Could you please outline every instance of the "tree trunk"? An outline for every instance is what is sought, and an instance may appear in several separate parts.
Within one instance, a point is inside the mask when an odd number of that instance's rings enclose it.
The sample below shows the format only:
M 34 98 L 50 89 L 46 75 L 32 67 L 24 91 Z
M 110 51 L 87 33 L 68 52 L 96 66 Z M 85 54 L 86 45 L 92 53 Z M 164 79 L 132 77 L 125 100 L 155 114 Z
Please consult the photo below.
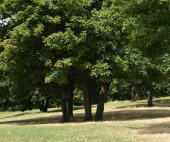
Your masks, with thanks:
M 148 90 L 147 94 L 148 98 L 148 105 L 149 107 L 152 106 L 152 90 L 150 90 L 152 89 Z
M 138 95 L 139 93 L 140 92 L 136 91 L 135 96 L 135 102 L 138 98 Z
M 41 111 L 45 112 L 44 111 L 44 100 L 43 98 L 41 105 Z
M 90 87 L 90 76 L 88 74 L 88 70 L 83 70 L 81 73 L 82 78 L 83 90 L 84 103 L 85 113 L 85 121 L 90 121 L 92 120 L 91 107 L 91 102 Z
M 47 112 L 49 101 L 49 97 L 47 97 L 45 105 L 44 104 L 44 100 L 43 98 L 42 102 L 38 102 L 40 111 L 45 112 Z
M 41 102 L 40 101 L 38 102 L 40 111 L 43 111 L 43 107 Z M 44 101 L 43 99 L 42 102 Z
M 44 107 L 44 112 L 47 112 L 49 104 L 49 97 L 46 98 L 46 103 Z
M 28 100 L 24 99 L 25 103 L 26 104 L 24 108 L 21 109 L 22 113 L 23 112 L 28 109 L 26 108 L 29 108 L 29 110 L 32 110 L 32 101 L 31 103 L 32 96 L 31 96 L 27 99 Z
M 135 86 L 131 87 L 131 90 L 132 102 L 135 102 L 135 87 L 133 87 Z
M 63 84 L 62 89 L 62 95 L 61 99 L 62 113 L 62 121 L 65 122 L 67 121 L 67 109 L 66 105 L 67 99 L 67 86 L 64 86 Z
M 73 97 L 74 83 L 74 78 L 73 74 L 69 74 L 68 77 L 69 82 L 68 87 L 68 100 L 67 98 L 68 106 L 68 119 L 67 117 L 68 121 L 73 121 Z
M 104 82 L 102 82 L 101 90 L 100 93 L 98 103 L 96 114 L 95 118 L 95 122 L 96 121 L 104 120 L 103 119 L 104 105 L 107 93 L 109 89 L 110 83 Z

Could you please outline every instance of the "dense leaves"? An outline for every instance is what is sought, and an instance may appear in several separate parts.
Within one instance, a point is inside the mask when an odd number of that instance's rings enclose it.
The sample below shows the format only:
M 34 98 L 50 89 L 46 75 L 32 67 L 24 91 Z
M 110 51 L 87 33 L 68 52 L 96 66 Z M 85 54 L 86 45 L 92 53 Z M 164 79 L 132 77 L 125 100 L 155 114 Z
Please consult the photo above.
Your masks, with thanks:
M 85 112 L 85 120 L 92 120 L 91 109 L 91 103 L 95 99 L 91 97 L 97 89 L 99 95 L 94 95 L 97 99 L 98 103 L 95 120 L 102 120 L 106 96 L 114 100 L 116 91 L 119 99 L 121 99 L 138 98 L 134 96 L 140 96 L 140 99 L 148 93 L 148 105 L 151 106 L 152 94 L 157 91 L 164 90 L 168 91 L 169 81 L 169 66 L 170 62 L 169 49 L 169 18 L 169 2 L 157 0 L 139 1 L 111 0 L 43 0 L 34 0 L 30 1 L 24 0 L 3 0 L 0 4 L 0 39 L 0 47 L 2 48 L 0 58 L 1 62 L 0 67 L 0 82 L 1 102 L 12 99 L 23 100 L 30 98 L 33 102 L 37 102 L 41 106 L 40 108 L 47 106 L 50 99 L 60 100 L 63 112 L 63 121 L 69 121 L 73 120 L 72 106 L 73 102 L 81 105 L 84 100 Z

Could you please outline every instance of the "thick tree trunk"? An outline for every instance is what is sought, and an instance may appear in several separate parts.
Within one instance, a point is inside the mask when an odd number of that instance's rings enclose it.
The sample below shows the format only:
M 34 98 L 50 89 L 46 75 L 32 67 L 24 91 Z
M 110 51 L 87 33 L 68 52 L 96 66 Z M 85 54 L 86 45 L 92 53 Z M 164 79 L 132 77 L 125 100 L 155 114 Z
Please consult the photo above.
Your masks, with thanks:
M 62 95 L 61 99 L 62 113 L 62 121 L 65 122 L 67 121 L 67 109 L 66 105 L 67 99 L 67 86 L 62 86 Z
M 88 70 L 84 70 L 81 72 L 83 87 L 83 93 L 84 101 L 85 115 L 85 121 L 90 121 L 92 120 L 91 107 L 91 102 L 90 87 L 90 76 L 88 74 Z
M 68 119 L 67 117 L 68 121 L 73 121 L 73 97 L 74 83 L 74 76 L 71 74 L 69 74 L 68 77 L 69 82 L 68 87 L 68 100 L 67 98 L 68 106 Z
M 149 107 L 152 106 L 152 90 L 151 89 L 147 92 L 148 100 L 148 105 Z
M 103 120 L 104 105 L 107 93 L 109 89 L 110 83 L 104 82 L 102 82 L 101 90 L 100 93 L 98 103 L 96 114 L 95 119 L 95 121 L 99 121 Z

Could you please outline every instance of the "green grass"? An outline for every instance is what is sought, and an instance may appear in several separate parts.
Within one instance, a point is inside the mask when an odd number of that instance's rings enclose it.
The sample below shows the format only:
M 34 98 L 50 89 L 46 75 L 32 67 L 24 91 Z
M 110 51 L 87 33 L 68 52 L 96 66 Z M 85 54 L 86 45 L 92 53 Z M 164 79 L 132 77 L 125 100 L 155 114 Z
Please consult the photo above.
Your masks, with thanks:
M 26 142 L 48 142 L 68 141 L 66 142 L 76 141 L 113 142 L 120 142 L 151 141 L 155 142 L 159 141 L 162 142 L 167 141 L 170 137 L 170 97 L 166 97 L 162 98 L 155 98 L 153 101 L 154 107 L 147 107 L 147 102 L 146 100 L 134 102 L 128 101 L 118 101 L 106 103 L 105 107 L 104 118 L 104 122 L 84 122 L 84 111 L 83 106 L 74 107 L 74 122 L 70 123 L 61 123 L 61 108 L 50 108 L 47 113 L 42 113 L 37 110 L 28 111 L 22 112 L 0 112 L 0 142 L 6 142 L 10 141 L 19 142 L 21 141 Z M 96 105 L 92 105 L 93 120 L 94 118 L 96 109 Z

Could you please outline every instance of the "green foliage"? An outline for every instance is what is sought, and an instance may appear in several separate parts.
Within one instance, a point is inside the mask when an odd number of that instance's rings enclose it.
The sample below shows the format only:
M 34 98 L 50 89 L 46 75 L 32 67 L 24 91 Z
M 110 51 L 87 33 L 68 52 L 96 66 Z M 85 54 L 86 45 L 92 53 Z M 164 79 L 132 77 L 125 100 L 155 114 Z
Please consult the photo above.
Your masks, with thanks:
M 19 100 L 23 100 L 31 94 L 33 101 L 41 101 L 49 96 L 55 100 L 57 105 L 61 103 L 61 85 L 68 84 L 68 75 L 72 74 L 76 75 L 75 79 L 79 80 L 81 70 L 88 70 L 90 77 L 95 80 L 98 86 L 93 88 L 92 95 L 92 104 L 98 101 L 99 90 L 101 82 L 112 82 L 116 79 L 118 83 L 111 86 L 108 95 L 109 100 L 122 99 L 129 99 L 131 95 L 129 95 L 132 87 L 136 88 L 136 90 L 140 90 L 141 98 L 147 89 L 152 89 L 155 91 L 156 86 L 161 93 L 161 85 L 168 90 L 169 77 L 170 53 L 169 46 L 170 40 L 169 31 L 170 33 L 169 22 L 169 1 L 151 0 L 146 1 L 102 0 L 50 0 L 34 0 L 30 1 L 26 0 L 3 0 L 0 4 L 0 19 L 2 22 L 0 25 L 0 48 L 2 46 L 0 58 L 0 93 L 1 100 L 10 98 Z M 81 82 L 77 81 L 78 87 L 74 91 L 74 104 L 81 105 L 83 101 L 82 91 L 79 87 Z M 11 18 L 5 25 L 6 18 Z M 57 88 L 58 92 L 54 89 Z

